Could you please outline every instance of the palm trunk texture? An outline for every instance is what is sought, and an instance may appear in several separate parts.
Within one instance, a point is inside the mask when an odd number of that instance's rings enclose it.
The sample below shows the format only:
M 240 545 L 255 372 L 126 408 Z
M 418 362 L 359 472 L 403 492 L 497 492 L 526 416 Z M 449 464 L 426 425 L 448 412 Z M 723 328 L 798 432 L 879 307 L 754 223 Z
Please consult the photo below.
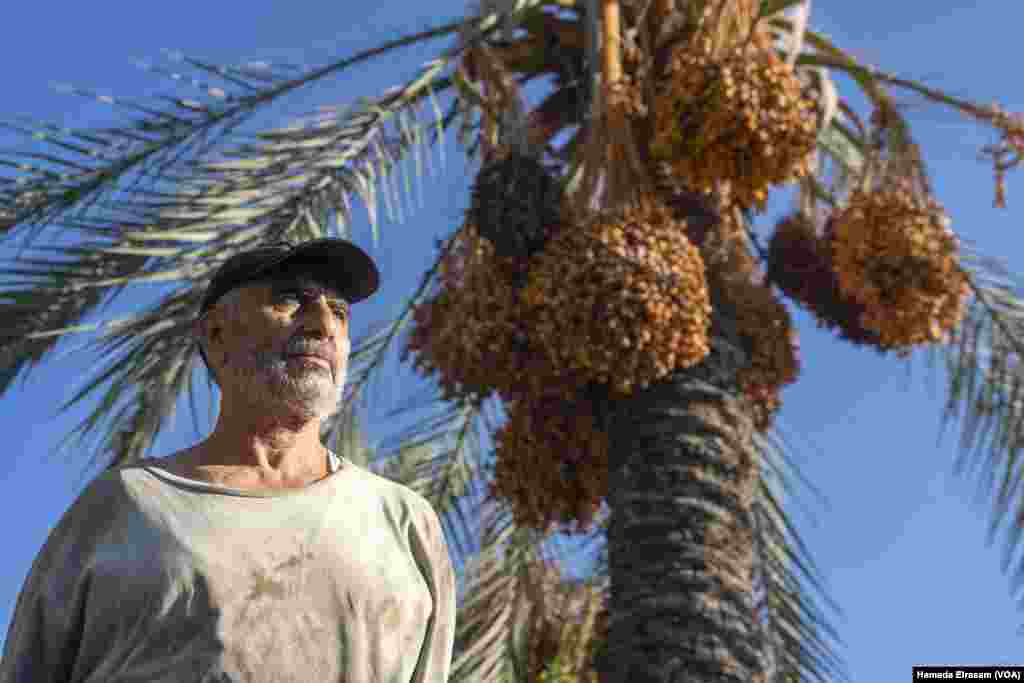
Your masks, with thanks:
M 764 662 L 753 604 L 753 548 L 752 503 L 758 482 L 758 462 L 752 439 L 752 424 L 736 396 L 735 375 L 745 358 L 724 309 L 716 307 L 710 355 L 699 365 L 671 374 L 667 379 L 609 407 L 610 466 L 609 501 L 612 514 L 607 538 L 611 581 L 608 640 L 597 662 L 601 683 L 711 683 L 764 681 Z

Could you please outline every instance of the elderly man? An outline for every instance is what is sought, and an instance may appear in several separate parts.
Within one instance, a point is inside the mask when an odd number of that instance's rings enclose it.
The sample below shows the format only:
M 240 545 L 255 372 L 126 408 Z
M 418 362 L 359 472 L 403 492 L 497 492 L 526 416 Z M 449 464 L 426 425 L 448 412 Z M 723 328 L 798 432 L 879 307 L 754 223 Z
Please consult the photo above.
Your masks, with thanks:
M 366 252 L 340 238 L 256 249 L 229 259 L 211 280 L 195 329 L 203 356 L 222 393 L 217 426 L 205 441 L 171 456 L 112 469 L 92 481 L 51 532 L 21 592 L 0 663 L 0 683 L 254 682 L 442 683 L 448 679 L 454 640 L 455 578 L 437 514 L 425 499 L 410 489 L 369 472 L 326 449 L 319 440 L 321 420 L 336 407 L 342 395 L 349 351 L 349 305 L 369 297 L 378 287 L 378 271 Z

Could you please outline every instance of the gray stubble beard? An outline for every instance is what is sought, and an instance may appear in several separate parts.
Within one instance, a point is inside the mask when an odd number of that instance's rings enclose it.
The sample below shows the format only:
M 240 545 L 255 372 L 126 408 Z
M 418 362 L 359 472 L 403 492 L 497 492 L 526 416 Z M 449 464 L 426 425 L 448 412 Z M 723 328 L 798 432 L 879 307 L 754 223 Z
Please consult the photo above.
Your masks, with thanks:
M 289 358 L 273 352 L 251 353 L 244 351 L 237 355 L 246 358 L 244 363 L 231 363 L 230 372 L 235 384 L 241 384 L 247 403 L 261 410 L 277 413 L 288 419 L 308 420 L 329 417 L 339 410 L 347 374 L 347 361 L 338 371 L 338 376 L 332 378 L 330 371 L 318 365 L 289 366 Z

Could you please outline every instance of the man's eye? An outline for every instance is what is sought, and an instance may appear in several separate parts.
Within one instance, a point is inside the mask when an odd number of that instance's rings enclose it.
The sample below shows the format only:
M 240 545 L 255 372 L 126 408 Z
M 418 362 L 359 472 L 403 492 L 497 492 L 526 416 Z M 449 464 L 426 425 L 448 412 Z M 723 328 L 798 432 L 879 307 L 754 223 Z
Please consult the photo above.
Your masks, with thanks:
M 310 298 L 297 290 L 295 291 L 285 291 L 277 293 L 275 297 L 275 302 L 286 303 L 296 303 L 301 304 L 308 301 Z M 348 314 L 348 310 L 344 303 L 331 303 L 330 306 L 335 315 L 343 319 L 347 320 Z

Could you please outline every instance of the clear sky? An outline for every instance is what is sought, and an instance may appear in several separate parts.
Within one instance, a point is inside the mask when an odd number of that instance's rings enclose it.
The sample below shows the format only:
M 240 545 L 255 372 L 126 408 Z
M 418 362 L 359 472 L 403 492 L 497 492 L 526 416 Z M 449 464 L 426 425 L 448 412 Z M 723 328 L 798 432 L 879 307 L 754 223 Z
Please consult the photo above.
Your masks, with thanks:
M 1015 610 L 1008 578 L 1000 572 L 1001 542 L 985 546 L 989 506 L 972 502 L 977 482 L 952 475 L 958 441 L 957 424 L 938 440 L 945 379 L 916 356 L 909 377 L 899 362 L 838 342 L 797 311 L 805 374 L 785 392 L 780 421 L 806 477 L 829 501 L 825 508 L 808 495 L 793 515 L 844 615 L 837 624 L 846 646 L 841 650 L 855 681 L 905 681 L 913 664 L 1021 664 L 1023 614 Z M 5 67 L 0 115 L 24 115 L 77 127 L 112 122 L 114 114 L 104 107 L 52 91 L 47 85 L 55 80 L 123 97 L 166 91 L 170 84 L 133 66 L 133 59 L 159 58 L 161 48 L 178 49 L 218 64 L 258 59 L 319 63 L 464 12 L 461 2 L 446 0 L 428 5 L 397 0 L 360 3 L 208 2 L 141 3 L 110 0 L 103 3 L 10 3 L 5 9 L 0 61 Z M 1010 0 L 981 3 L 945 0 L 924 2 L 815 2 L 812 23 L 868 63 L 974 99 L 999 102 L 1009 110 L 1024 111 L 1014 48 L 1024 19 L 1024 5 Z M 71 459 L 48 457 L 54 445 L 88 413 L 88 405 L 55 417 L 55 411 L 97 368 L 95 356 L 78 353 L 53 359 L 0 401 L 0 432 L 9 446 L 0 460 L 0 519 L 4 520 L 5 554 L 0 566 L 0 637 L 5 634 L 19 589 L 46 535 L 83 486 L 89 453 L 70 453 Z M 991 169 L 976 156 L 989 137 L 950 113 L 928 107 L 913 116 L 938 195 L 951 214 L 956 232 L 974 241 L 985 254 L 1004 258 L 1014 272 L 1024 272 L 1020 221 L 1024 214 L 1024 173 L 1009 176 L 1009 210 L 992 209 Z M 358 222 L 354 239 L 372 252 L 383 273 L 383 287 L 373 301 L 354 307 L 353 333 L 395 314 L 433 256 L 433 241 L 456 227 L 465 206 L 468 176 L 454 148 L 449 146 L 445 174 L 424 180 L 423 203 L 404 222 L 382 221 L 380 246 L 373 247 L 365 219 Z M 403 82 L 438 46 L 391 57 L 293 95 L 275 113 L 299 116 L 322 104 L 343 104 Z M 157 441 L 154 455 L 167 454 L 201 439 L 211 425 L 204 400 L 197 435 L 184 399 L 173 425 Z M 406 371 L 392 373 L 375 399 L 379 416 L 423 386 Z M 123 295 L 105 315 L 124 315 L 152 301 L 170 287 L 147 286 Z M 371 442 L 392 433 L 393 425 L 377 418 L 368 425 Z M 785 207 L 777 205 L 758 224 L 762 233 Z M 84 336 L 59 347 L 62 352 L 89 338 Z

